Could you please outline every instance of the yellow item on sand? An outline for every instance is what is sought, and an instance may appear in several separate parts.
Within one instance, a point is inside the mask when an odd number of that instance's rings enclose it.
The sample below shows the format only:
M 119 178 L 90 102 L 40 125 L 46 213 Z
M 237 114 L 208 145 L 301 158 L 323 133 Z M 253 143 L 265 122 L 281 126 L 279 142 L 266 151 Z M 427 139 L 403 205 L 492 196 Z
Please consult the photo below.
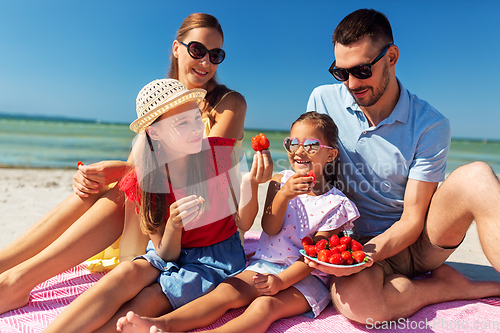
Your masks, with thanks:
M 135 210 L 135 203 L 125 200 L 125 217 L 124 228 L 121 237 L 110 246 L 103 251 L 90 258 L 85 262 L 88 266 L 87 269 L 91 272 L 101 272 L 112 269 L 117 266 L 120 262 L 132 260 L 135 257 L 144 254 L 148 243 L 149 237 L 141 232 L 139 224 L 139 217 Z

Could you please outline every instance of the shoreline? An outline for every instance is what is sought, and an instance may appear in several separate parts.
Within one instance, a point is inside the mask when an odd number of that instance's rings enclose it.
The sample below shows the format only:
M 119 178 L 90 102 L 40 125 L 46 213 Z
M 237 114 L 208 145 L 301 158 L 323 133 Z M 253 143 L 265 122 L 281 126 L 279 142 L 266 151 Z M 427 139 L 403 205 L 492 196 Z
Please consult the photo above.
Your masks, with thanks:
M 72 193 L 72 180 L 76 169 L 48 168 L 21 168 L 0 166 L 0 250 L 18 237 L 40 218 L 65 199 Z M 475 223 L 473 223 L 460 247 L 451 255 L 447 262 L 467 276 L 477 279 L 495 280 L 500 282 L 500 273 L 496 272 L 483 253 L 477 232 Z M 260 220 L 262 214 L 268 183 L 259 185 L 259 211 L 256 221 L 250 230 L 261 231 Z

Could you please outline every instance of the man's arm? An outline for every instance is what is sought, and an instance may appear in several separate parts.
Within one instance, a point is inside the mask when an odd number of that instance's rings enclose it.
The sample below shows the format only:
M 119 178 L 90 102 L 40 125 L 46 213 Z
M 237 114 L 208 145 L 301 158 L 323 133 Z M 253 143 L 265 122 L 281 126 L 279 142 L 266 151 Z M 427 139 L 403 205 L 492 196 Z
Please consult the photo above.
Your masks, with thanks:
M 373 264 L 373 262 L 379 261 L 394 255 L 400 252 L 418 239 L 424 227 L 426 216 L 432 196 L 437 186 L 437 182 L 426 182 L 409 179 L 407 185 L 404 198 L 404 209 L 400 220 L 395 223 L 383 233 L 374 238 L 364 245 L 364 250 L 371 258 L 369 262 L 361 266 L 349 268 L 336 268 L 318 264 L 305 258 L 305 261 L 309 266 L 320 270 L 326 273 L 337 276 L 346 276 L 354 274 Z
M 427 213 L 431 199 L 437 187 L 437 183 L 420 181 L 409 179 L 405 191 L 403 212 L 400 220 L 395 223 L 383 233 L 369 241 L 365 246 L 365 251 L 371 256 L 374 261 L 379 261 L 392 256 L 400 252 L 407 247 L 417 241 L 423 229 Z

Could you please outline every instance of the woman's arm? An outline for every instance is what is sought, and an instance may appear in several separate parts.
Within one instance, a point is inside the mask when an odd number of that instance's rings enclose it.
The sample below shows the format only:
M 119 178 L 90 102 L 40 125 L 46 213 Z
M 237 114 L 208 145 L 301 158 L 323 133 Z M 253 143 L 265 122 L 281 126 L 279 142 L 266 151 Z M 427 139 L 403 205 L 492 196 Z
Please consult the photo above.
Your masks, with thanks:
M 127 161 L 119 161 L 115 160 L 109 161 L 103 161 L 89 165 L 82 165 L 78 167 L 78 169 L 73 178 L 73 190 L 79 197 L 87 197 L 91 194 L 96 194 L 107 191 L 107 185 L 118 181 L 134 167 L 132 154 L 130 154 Z
M 236 92 L 232 92 L 225 97 L 215 108 L 215 123 L 212 127 L 208 137 L 217 137 L 232 138 L 236 140 L 240 140 L 243 138 L 244 124 L 247 106 L 246 102 L 243 96 Z

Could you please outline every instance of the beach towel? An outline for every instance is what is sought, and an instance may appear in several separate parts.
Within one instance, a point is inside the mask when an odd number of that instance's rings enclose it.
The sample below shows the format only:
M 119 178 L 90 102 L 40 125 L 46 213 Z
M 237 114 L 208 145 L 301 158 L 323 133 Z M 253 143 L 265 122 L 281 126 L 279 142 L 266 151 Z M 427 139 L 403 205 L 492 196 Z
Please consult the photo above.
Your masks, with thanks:
M 317 318 L 313 319 L 303 316 L 298 316 L 277 321 L 267 330 L 274 333 L 345 332 L 366 332 L 373 331 L 385 333 L 390 332 L 462 332 L 466 331 L 483 332 L 500 332 L 500 297 L 489 298 L 466 301 L 456 301 L 437 304 L 425 307 L 409 318 L 393 322 L 368 322 L 364 325 L 351 322 L 338 313 L 331 304 Z M 0 332 L 4 333 L 27 332 L 33 333 L 40 332 L 73 300 L 80 294 L 101 278 L 106 273 L 92 273 L 87 270 L 86 264 L 81 264 L 48 280 L 34 288 L 31 294 L 29 302 L 25 307 L 0 315 Z M 239 308 L 228 312 L 221 318 L 211 325 L 193 332 L 216 328 L 242 313 L 245 308 Z M 249 231 L 245 235 L 245 251 L 248 255 L 255 250 L 260 232 Z

